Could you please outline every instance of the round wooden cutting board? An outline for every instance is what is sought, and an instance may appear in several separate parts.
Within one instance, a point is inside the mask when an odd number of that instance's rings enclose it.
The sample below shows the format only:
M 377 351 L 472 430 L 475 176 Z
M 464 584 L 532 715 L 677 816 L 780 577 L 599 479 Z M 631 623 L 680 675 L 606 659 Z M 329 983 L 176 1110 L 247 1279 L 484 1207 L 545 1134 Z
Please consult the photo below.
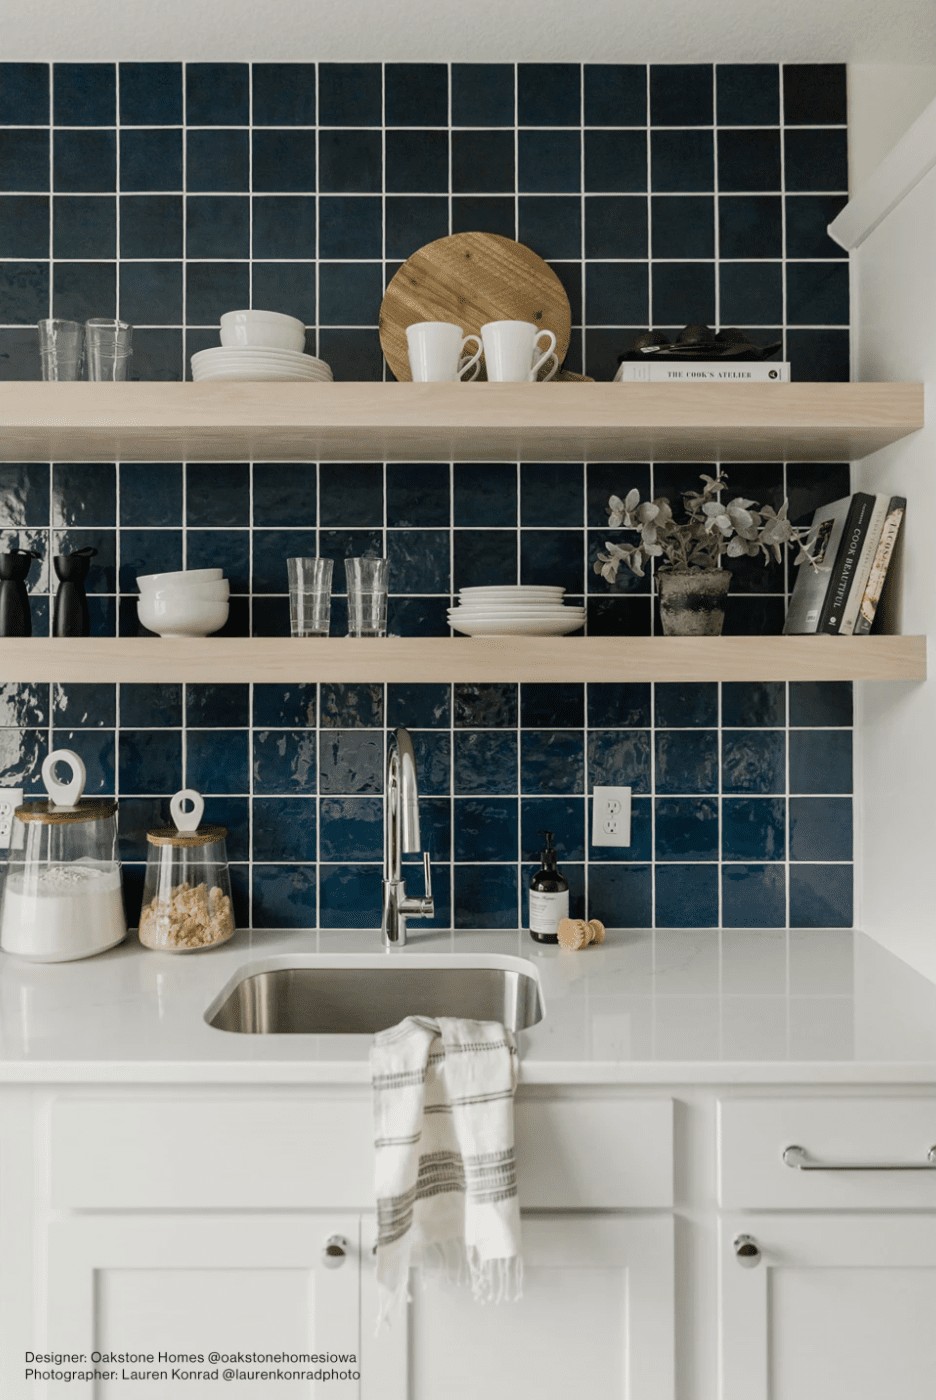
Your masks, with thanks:
M 395 274 L 385 292 L 379 318 L 380 341 L 388 364 L 397 380 L 411 380 L 405 329 L 416 321 L 449 321 L 461 326 L 465 334 L 477 334 L 483 324 L 493 320 L 526 320 L 555 333 L 560 365 L 567 354 L 571 328 L 571 313 L 568 297 L 558 277 L 548 264 L 529 248 L 513 240 L 491 233 L 469 232 L 449 236 L 427 244 L 411 256 Z

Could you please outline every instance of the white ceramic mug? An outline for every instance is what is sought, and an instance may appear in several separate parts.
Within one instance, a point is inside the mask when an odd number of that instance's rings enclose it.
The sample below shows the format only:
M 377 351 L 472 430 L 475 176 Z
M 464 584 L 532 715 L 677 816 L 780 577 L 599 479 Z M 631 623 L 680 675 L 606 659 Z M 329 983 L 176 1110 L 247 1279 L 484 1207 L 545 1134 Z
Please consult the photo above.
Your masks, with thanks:
M 488 381 L 521 382 L 536 380 L 540 371 L 549 360 L 554 361 L 544 379 L 551 379 L 557 372 L 559 365 L 556 349 L 556 337 L 554 333 L 524 321 L 497 321 L 483 325 L 481 331 Z M 548 343 L 545 349 L 541 349 L 540 342 L 545 338 Z
M 424 321 L 407 326 L 407 341 L 412 380 L 419 382 L 447 382 L 477 378 L 480 372 L 481 340 L 477 335 L 464 335 L 461 327 L 449 322 Z M 475 353 L 466 355 L 466 348 L 472 341 L 476 347 Z

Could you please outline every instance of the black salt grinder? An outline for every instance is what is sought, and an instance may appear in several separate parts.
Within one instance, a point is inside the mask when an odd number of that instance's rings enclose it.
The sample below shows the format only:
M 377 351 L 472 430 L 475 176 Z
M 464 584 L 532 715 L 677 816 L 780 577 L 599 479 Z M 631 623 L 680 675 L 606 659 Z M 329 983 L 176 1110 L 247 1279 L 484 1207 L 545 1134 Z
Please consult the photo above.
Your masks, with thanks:
M 95 548 L 87 546 L 68 554 L 53 556 L 53 564 L 59 584 L 54 603 L 52 633 L 58 637 L 84 637 L 90 635 L 90 620 L 85 586 L 92 558 L 98 553 Z
M 15 549 L 5 553 L 0 553 L 0 637 L 28 637 L 32 635 L 31 613 L 26 581 L 33 562 L 40 557 L 31 550 Z

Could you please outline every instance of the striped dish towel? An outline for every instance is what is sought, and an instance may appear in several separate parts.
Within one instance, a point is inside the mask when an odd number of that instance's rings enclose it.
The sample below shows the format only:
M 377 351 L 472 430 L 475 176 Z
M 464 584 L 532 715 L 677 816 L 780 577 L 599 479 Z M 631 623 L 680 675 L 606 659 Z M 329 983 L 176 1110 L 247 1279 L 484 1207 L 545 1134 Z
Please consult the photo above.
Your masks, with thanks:
M 442 1018 L 409 1017 L 392 1029 L 376 1034 L 371 1052 L 376 1134 L 378 1327 L 408 1295 L 409 1268 L 419 1269 L 424 1281 L 434 1276 L 470 1284 L 476 1301 L 515 1301 L 522 1293 L 522 1266 L 513 1123 L 513 1100 L 518 1077 L 515 1036 L 498 1023 Z

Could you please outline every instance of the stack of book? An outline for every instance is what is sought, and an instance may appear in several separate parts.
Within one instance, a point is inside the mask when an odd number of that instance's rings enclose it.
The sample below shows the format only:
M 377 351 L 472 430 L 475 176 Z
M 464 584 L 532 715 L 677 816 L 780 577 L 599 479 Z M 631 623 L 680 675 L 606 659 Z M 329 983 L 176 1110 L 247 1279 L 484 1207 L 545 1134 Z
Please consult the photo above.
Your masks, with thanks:
M 818 572 L 805 563 L 799 566 L 784 629 L 785 634 L 863 635 L 871 630 L 894 553 L 906 508 L 906 498 L 861 492 L 820 507 L 813 519 L 812 528 Z

